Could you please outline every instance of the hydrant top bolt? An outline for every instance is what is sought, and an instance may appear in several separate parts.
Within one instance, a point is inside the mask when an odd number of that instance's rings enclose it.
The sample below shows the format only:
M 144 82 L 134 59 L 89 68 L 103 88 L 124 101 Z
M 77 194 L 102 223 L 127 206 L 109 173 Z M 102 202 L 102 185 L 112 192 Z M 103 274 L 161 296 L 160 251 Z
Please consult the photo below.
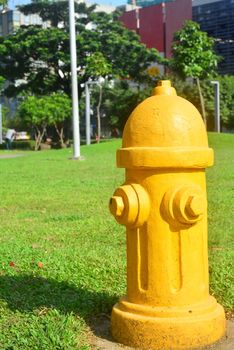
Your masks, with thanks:
M 162 80 L 158 82 L 156 87 L 154 89 L 152 94 L 155 95 L 161 95 L 176 96 L 177 94 L 175 88 L 171 86 L 171 82 L 168 80 Z
M 187 203 L 186 208 L 190 215 L 191 214 L 193 216 L 198 216 L 202 214 L 203 212 L 203 198 L 200 196 L 190 196 Z
M 121 216 L 123 212 L 124 208 L 124 203 L 122 197 L 118 196 L 113 196 L 110 200 L 109 206 L 110 208 L 111 214 L 117 217 Z
M 162 81 L 158 81 L 157 86 L 171 87 L 171 81 L 169 80 L 160 80 Z

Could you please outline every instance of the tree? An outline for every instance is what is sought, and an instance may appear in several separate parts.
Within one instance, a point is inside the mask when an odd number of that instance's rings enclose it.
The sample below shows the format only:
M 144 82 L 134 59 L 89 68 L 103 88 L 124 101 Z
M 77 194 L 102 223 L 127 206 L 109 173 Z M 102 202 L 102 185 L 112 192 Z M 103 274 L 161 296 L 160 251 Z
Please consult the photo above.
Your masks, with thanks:
M 108 125 L 113 129 L 117 128 L 120 131 L 122 131 L 128 118 L 135 107 L 142 101 L 147 97 L 149 97 L 152 91 L 152 86 L 148 89 L 139 90 L 138 88 L 134 88 L 130 87 L 128 81 L 124 80 L 115 81 L 114 86 L 105 86 L 103 90 L 104 100 L 102 107 L 102 113 L 108 116 Z
M 67 8 L 67 1 L 54 1 L 46 0 L 42 1 L 34 0 L 32 4 L 21 6 L 20 10 L 26 14 L 33 13 L 38 13 L 42 19 L 51 21 L 52 27 L 46 29 L 36 26 L 22 27 L 15 33 L 4 38 L 0 38 L 0 73 L 11 83 L 4 91 L 9 96 L 14 96 L 23 91 L 31 94 L 44 95 L 51 92 L 62 91 L 70 95 L 70 61 L 69 38 L 67 26 L 68 13 Z M 86 69 L 89 64 L 90 57 L 98 52 L 102 54 L 105 61 L 111 68 L 108 74 L 108 78 L 114 76 L 134 78 L 134 80 L 140 80 L 147 67 L 161 57 L 155 49 L 148 49 L 141 43 L 137 34 L 125 28 L 117 19 L 117 14 L 95 13 L 94 6 L 88 7 L 83 3 L 76 4 L 76 10 L 78 14 L 77 25 L 77 53 L 79 93 L 83 91 L 83 85 L 92 75 L 89 69 Z
M 37 26 L 31 26 L 27 28 L 20 28 L 16 33 L 5 38 L 0 37 L 0 74 L 10 83 L 5 89 L 5 94 L 10 97 L 17 95 L 23 92 L 30 94 L 42 95 L 49 94 L 55 91 L 63 91 L 70 94 L 70 82 L 69 71 L 67 68 L 62 78 L 61 76 L 62 66 L 60 69 L 60 64 L 69 64 L 68 49 L 67 33 L 57 28 L 42 29 Z
M 221 118 L 222 126 L 223 126 L 229 129 L 233 129 L 234 127 L 234 76 L 229 76 L 225 75 L 227 76 L 219 76 L 217 80 L 219 80 L 220 84 L 220 104 Z
M 96 52 L 87 58 L 86 74 L 90 76 L 91 79 L 97 79 L 99 80 L 98 84 L 99 88 L 99 97 L 96 109 L 97 115 L 96 113 L 97 119 L 97 140 L 98 144 L 100 142 L 101 134 L 101 120 L 100 111 L 102 100 L 103 92 L 102 83 L 100 78 L 104 78 L 104 82 L 107 76 L 112 72 L 112 68 L 110 63 L 107 62 L 107 61 L 101 52 Z
M 59 138 L 60 145 L 62 148 L 66 147 L 64 139 L 64 122 L 65 120 L 70 118 L 72 111 L 71 99 L 66 95 L 62 93 L 53 93 L 53 94 L 49 96 L 45 96 L 44 98 L 46 101 L 46 111 L 48 118 L 48 123 L 49 125 L 54 127 Z
M 219 81 L 220 85 L 220 114 L 222 127 L 229 129 L 234 128 L 234 76 L 225 75 L 220 77 L 219 75 L 214 78 Z M 203 80 L 201 82 L 201 86 L 206 107 L 207 122 L 208 130 L 214 130 L 215 125 L 214 114 L 214 86 L 215 85 L 211 84 L 212 76 L 211 79 Z M 201 109 L 199 95 L 195 85 L 192 84 L 179 79 L 174 79 L 173 84 L 175 87 L 179 96 L 181 96 L 185 98 L 195 105 L 200 111 Z
M 18 113 L 20 117 L 24 119 L 27 124 L 34 129 L 35 137 L 35 150 L 39 149 L 46 132 L 47 126 L 54 126 L 57 133 L 60 141 L 61 147 L 64 147 L 64 130 L 63 123 L 65 119 L 70 117 L 71 113 L 71 101 L 69 97 L 64 94 L 58 93 L 47 96 L 35 97 L 37 96 L 28 96 L 20 105 L 18 109 Z
M 192 21 L 186 21 L 182 29 L 175 33 L 172 49 L 173 58 L 171 62 L 171 68 L 177 73 L 184 78 L 190 77 L 195 79 L 199 93 L 201 105 L 202 113 L 205 125 L 206 125 L 206 118 L 204 102 L 200 84 L 200 79 L 204 79 L 215 74 L 219 58 L 214 51 L 214 39 L 208 36 L 207 33 L 201 31 L 199 24 Z
M 7 6 L 8 2 L 8 0 L 0 0 L 0 5 L 2 8 L 2 9 Z
M 46 131 L 46 128 L 48 124 L 48 120 L 47 116 L 45 112 L 45 101 L 34 96 L 28 96 L 25 101 L 22 102 L 18 110 L 19 115 L 23 118 L 28 125 L 34 129 L 35 135 L 35 150 L 39 149 L 44 136 Z

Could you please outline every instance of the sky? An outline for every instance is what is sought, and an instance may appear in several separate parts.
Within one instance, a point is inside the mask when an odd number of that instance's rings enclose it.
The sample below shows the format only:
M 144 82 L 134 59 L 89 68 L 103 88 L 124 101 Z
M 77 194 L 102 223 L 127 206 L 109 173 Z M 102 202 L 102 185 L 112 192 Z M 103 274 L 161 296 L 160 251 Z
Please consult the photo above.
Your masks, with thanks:
M 92 2 L 95 2 L 99 4 L 113 5 L 114 6 L 125 4 L 127 3 L 127 0 L 92 0 Z M 30 0 L 9 0 L 8 5 L 9 8 L 12 9 L 18 5 L 20 5 L 25 4 L 30 2 Z

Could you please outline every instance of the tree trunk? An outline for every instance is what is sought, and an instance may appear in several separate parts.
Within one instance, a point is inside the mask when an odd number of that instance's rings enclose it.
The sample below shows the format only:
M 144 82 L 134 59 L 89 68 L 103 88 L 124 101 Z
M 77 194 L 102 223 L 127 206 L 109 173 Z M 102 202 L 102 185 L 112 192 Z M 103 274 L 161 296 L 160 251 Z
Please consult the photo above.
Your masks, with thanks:
M 201 89 L 200 82 L 199 78 L 196 78 L 196 81 L 199 94 L 201 106 L 202 113 L 202 117 L 205 125 L 206 130 L 207 128 L 207 123 L 206 114 L 204 100 L 203 95 Z
M 101 135 L 101 122 L 100 109 L 102 101 L 102 86 L 100 83 L 99 87 L 100 91 L 99 89 L 99 99 L 96 111 L 97 111 L 97 143 L 101 142 L 100 141 Z
M 39 149 L 43 138 L 46 130 L 46 129 L 45 125 L 42 130 L 42 133 L 41 130 L 39 128 L 35 127 L 36 129 L 35 141 L 36 141 L 34 150 L 36 151 L 40 150 Z
M 64 129 L 65 128 L 61 127 L 60 131 L 57 125 L 55 123 L 55 128 L 57 133 L 59 137 L 59 140 L 61 148 L 65 148 L 66 146 L 64 142 Z

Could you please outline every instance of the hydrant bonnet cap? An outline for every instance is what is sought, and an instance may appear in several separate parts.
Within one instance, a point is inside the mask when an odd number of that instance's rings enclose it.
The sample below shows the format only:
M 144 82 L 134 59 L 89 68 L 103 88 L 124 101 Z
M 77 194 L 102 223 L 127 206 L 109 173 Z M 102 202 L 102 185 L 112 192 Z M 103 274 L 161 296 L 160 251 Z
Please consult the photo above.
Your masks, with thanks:
M 160 81 L 158 85 L 154 90 L 154 95 L 148 98 L 138 105 L 129 117 L 124 129 L 122 147 L 117 153 L 117 166 L 126 168 L 145 167 L 151 168 L 166 167 L 203 168 L 213 165 L 213 150 L 208 147 L 207 133 L 201 116 L 197 109 L 190 102 L 183 98 L 176 95 L 175 89 L 171 87 L 170 81 Z

